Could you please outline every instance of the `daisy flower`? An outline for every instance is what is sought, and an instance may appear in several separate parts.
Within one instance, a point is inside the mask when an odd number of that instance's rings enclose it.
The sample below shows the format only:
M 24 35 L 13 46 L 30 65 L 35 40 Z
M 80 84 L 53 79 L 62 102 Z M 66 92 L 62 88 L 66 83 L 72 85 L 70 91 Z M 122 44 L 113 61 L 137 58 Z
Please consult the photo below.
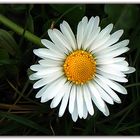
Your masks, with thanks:
M 49 29 L 48 34 L 51 40 L 41 39 L 42 44 L 47 48 L 41 48 L 33 50 L 34 54 L 41 58 L 38 62 L 38 64 L 35 64 L 30 67 L 30 69 L 36 72 L 29 76 L 30 80 L 37 80 L 33 86 L 34 89 L 41 88 L 36 95 L 36 98 L 41 98 L 42 103 L 52 100 L 50 106 L 52 109 L 60 105 L 59 110 L 59 117 L 63 116 L 66 109 L 67 108 L 71 115 L 73 121 L 77 121 L 78 117 L 86 119 L 89 114 L 94 116 L 95 105 L 105 116 L 109 116 L 109 111 L 106 103 L 112 104 L 117 103 L 122 103 L 117 93 L 127 94 L 126 90 L 120 83 L 128 82 L 126 75 L 135 71 L 135 68 L 129 66 L 128 62 L 125 59 L 125 57 L 120 57 L 120 55 L 128 51 L 130 49 L 126 46 L 129 44 L 129 40 L 125 40 L 118 42 L 123 33 L 123 30 L 119 30 L 113 33 L 110 32 L 113 28 L 113 24 L 110 24 L 101 30 L 99 23 L 99 16 L 93 17 L 92 16 L 89 20 L 85 15 L 79 23 L 77 27 L 77 32 L 76 37 L 70 28 L 69 24 L 65 21 L 60 25 L 60 31 L 56 29 Z

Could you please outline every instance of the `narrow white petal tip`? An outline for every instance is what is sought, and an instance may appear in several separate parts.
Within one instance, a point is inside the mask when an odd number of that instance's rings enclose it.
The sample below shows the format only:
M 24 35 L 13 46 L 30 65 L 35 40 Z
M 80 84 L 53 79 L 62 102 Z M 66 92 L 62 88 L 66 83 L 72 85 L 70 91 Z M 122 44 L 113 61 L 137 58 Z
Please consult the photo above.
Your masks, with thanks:
M 45 39 L 41 39 L 41 43 L 44 45 L 46 43 L 43 43 L 47 40 Z
M 87 16 L 84 16 L 82 19 L 82 21 L 84 21 L 88 20 Z
M 119 34 L 123 34 L 124 32 L 124 30 L 122 29 L 118 31 L 121 33 Z
M 48 29 L 48 33 L 50 33 L 52 30 L 53 29 Z
M 113 28 L 113 23 L 112 23 L 108 25 L 111 27 L 109 28 Z
M 92 116 L 93 116 L 94 112 L 94 111 L 88 113 Z
M 109 104 L 114 105 L 114 101 L 112 99 L 109 103 Z
M 50 108 L 55 108 L 55 107 L 51 101 Z
M 99 16 L 96 16 L 95 19 L 98 20 L 100 19 Z
M 42 103 L 44 103 L 44 100 L 39 101 Z
M 76 116 L 73 114 L 71 114 L 72 119 L 75 123 L 78 119 L 78 113 Z
M 115 37 L 119 39 L 122 35 L 124 31 L 125 30 L 120 29 L 122 30 L 119 30 L 112 34 L 112 35 L 117 36 Z
M 41 99 L 41 101 L 39 102 L 44 103 L 48 101 L 47 98 L 45 98 L 42 94 Z
M 35 83 L 33 86 L 34 89 L 37 89 L 39 87 L 36 87 Z
M 104 114 L 105 116 L 109 116 L 111 114 L 109 112 L 105 112 Z
M 52 29 L 48 29 L 48 34 L 50 38 L 52 31 Z
M 64 115 L 62 114 L 58 114 L 59 117 L 62 117 Z
M 42 87 L 46 84 L 40 80 L 40 81 L 37 81 L 33 86 L 34 89 L 35 89 Z M 41 82 L 40 81 L 41 81 Z
M 121 100 L 114 101 L 117 103 L 120 104 L 122 103 Z
M 78 118 L 74 119 L 74 118 L 71 119 L 75 122 L 76 122 Z
M 38 49 L 34 49 L 33 52 L 36 56 L 36 53 L 37 55 Z
M 108 107 L 106 105 L 105 108 L 103 109 L 105 109 L 103 113 L 105 116 L 109 116 L 110 113 Z
M 127 39 L 125 40 L 127 45 L 126 46 L 128 45 L 130 41 L 128 40 L 130 39 Z
M 133 67 L 129 67 L 129 70 L 128 71 L 124 71 L 125 74 L 129 74 L 135 72 L 137 70 Z
M 83 115 L 79 114 L 79 118 L 82 119 Z
M 36 93 L 35 98 L 40 98 L 40 95 L 39 97 Z
M 31 65 L 30 68 L 33 72 L 34 70 L 34 65 Z
M 31 74 L 29 77 L 29 80 L 34 80 L 33 76 Z
M 132 73 L 136 71 L 137 70 L 133 67 L 129 67 L 129 72 Z

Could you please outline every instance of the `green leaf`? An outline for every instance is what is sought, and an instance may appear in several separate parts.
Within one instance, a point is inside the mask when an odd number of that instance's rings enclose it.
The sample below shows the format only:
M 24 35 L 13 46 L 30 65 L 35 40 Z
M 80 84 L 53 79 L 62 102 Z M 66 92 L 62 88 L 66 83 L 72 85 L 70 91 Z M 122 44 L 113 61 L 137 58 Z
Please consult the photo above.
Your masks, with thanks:
M 7 126 L 9 127 L 6 126 L 8 125 L 6 125 L 1 128 L 0 129 L 0 134 L 7 134 L 12 131 L 16 129 L 18 129 L 19 125 L 18 125 L 14 123 L 11 124 Z
M 133 129 L 137 127 L 140 127 L 140 123 L 135 123 L 137 124 L 130 125 L 126 124 L 128 125 L 122 127 L 117 130 L 118 131 L 124 131 L 129 129 Z
M 51 28 L 52 23 L 56 21 L 56 19 L 52 19 L 48 20 L 48 21 L 44 23 L 43 28 L 44 33 L 45 32 L 49 29 Z
M 62 13 L 66 12 L 66 11 L 74 6 L 74 4 L 50 4 L 51 7 L 62 14 Z
M 27 28 L 30 32 L 34 33 L 34 22 L 31 14 L 29 13 L 27 21 Z
M 9 59 L 9 57 L 8 53 L 5 49 L 1 48 L 0 49 L 0 60 L 3 59 Z
M 0 65 L 0 78 L 2 78 L 4 76 L 5 72 L 4 68 Z
M 26 11 L 27 7 L 27 5 L 25 4 L 11 4 L 9 8 L 9 10 L 15 13 L 22 13 Z
M 16 121 L 18 123 L 26 126 L 36 130 L 45 134 L 48 134 L 49 130 L 45 128 L 42 126 L 41 126 L 35 122 L 28 119 L 24 117 L 19 116 L 11 114 L 12 113 L 7 113 L 1 112 L 0 115 L 2 117 L 4 117 L 13 121 Z
M 0 48 L 0 65 L 14 64 L 18 62 L 17 61 L 9 58 L 9 54 L 8 54 L 7 50 L 6 50 L 2 48 Z
M 3 14 L 5 13 L 7 8 L 4 6 L 6 5 L 0 4 L 0 13 Z
M 9 64 L 9 57 L 8 52 L 4 49 L 0 49 L 0 65 L 7 64 Z
M 17 43 L 16 42 L 10 33 L 5 30 L 1 29 L 0 30 L 0 47 L 1 47 L 7 50 L 8 53 L 14 56 L 16 53 L 19 53 L 19 49 Z
M 136 49 L 140 50 L 140 26 L 136 27 L 138 28 L 134 28 L 133 32 L 131 34 L 130 40 L 131 38 L 130 42 L 129 47 L 133 49 L 134 49 L 138 48 Z M 138 23 L 139 25 L 140 23 L 140 22 Z
M 103 22 L 107 24 L 107 20 L 109 22 L 111 22 L 116 25 L 113 27 L 117 28 L 115 30 L 122 28 L 122 29 L 127 30 L 131 29 L 131 28 L 135 27 L 136 24 L 138 19 L 139 13 L 139 9 L 136 5 L 132 5 L 116 4 L 106 4 L 104 9 L 106 14 L 109 16 L 105 19 L 104 20 Z
M 77 24 L 82 17 L 84 16 L 85 12 L 85 5 L 83 4 L 68 4 L 70 5 L 66 4 L 52 4 L 50 5 L 54 10 L 58 11 L 61 15 L 62 16 L 58 19 L 63 18 L 65 20 L 71 25 L 75 26 L 76 25 L 77 27 Z

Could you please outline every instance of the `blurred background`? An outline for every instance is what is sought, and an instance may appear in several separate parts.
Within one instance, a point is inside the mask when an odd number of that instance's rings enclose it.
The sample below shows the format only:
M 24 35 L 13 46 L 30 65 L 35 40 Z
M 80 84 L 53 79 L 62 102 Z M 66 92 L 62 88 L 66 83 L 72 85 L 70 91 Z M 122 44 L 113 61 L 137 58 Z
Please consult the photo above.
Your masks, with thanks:
M 47 31 L 50 28 L 59 28 L 59 24 L 64 20 L 68 22 L 75 34 L 76 32 L 77 25 L 83 16 L 91 17 L 92 16 L 100 16 L 100 26 L 103 28 L 110 23 L 114 24 L 113 32 L 119 29 L 124 29 L 124 33 L 121 39 L 130 39 L 130 51 L 125 54 L 126 59 L 128 60 L 130 65 L 136 67 L 136 72 L 128 76 L 129 82 L 123 85 L 128 89 L 128 95 L 121 95 L 118 93 L 123 103 L 121 104 L 108 105 L 110 112 L 110 117 L 105 117 L 95 106 L 95 116 L 88 116 L 87 120 L 80 119 L 74 124 L 68 111 L 67 110 L 62 118 L 58 118 L 58 112 L 59 106 L 54 109 L 50 109 L 50 102 L 41 104 L 39 99 L 35 99 L 35 96 L 38 90 L 33 90 L 32 87 L 33 82 L 29 81 L 28 77 L 31 73 L 29 67 L 37 61 L 37 58 L 33 54 L 32 50 L 39 47 L 37 44 L 34 44 L 24 38 L 24 33 L 19 35 L 9 28 L 0 22 L 0 135 L 73 135 L 106 135 L 110 136 L 117 135 L 140 135 L 140 117 L 139 113 L 140 107 L 140 59 L 140 5 L 136 4 L 0 4 L 0 13 L 20 26 L 25 30 L 29 31 L 40 38 L 48 38 Z

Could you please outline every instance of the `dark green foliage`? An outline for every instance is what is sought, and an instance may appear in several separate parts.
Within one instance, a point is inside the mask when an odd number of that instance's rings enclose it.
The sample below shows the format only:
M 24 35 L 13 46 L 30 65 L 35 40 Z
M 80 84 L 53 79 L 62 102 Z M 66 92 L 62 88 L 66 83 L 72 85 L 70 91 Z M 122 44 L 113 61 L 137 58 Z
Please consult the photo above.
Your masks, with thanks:
M 126 57 L 130 64 L 136 68 L 136 72 L 128 76 L 129 82 L 124 85 L 128 91 L 128 95 L 119 95 L 122 100 L 122 104 L 108 105 L 110 112 L 110 117 L 105 117 L 95 106 L 95 116 L 90 116 L 85 120 L 78 120 L 75 124 L 72 120 L 68 110 L 61 119 L 58 116 L 58 107 L 54 109 L 50 109 L 50 102 L 44 103 L 40 103 L 40 100 L 35 98 L 35 96 L 38 90 L 33 90 L 32 87 L 33 81 L 29 81 L 28 77 L 31 73 L 29 66 L 37 62 L 37 58 L 33 55 L 32 50 L 39 47 L 24 38 L 24 33 L 20 36 L 15 33 L 11 30 L 0 23 L 0 135 L 95 135 L 140 135 L 140 119 L 139 115 L 140 105 L 140 66 L 139 59 L 140 61 L 140 6 L 135 4 L 39 4 L 30 4 L 32 5 L 24 4 L 0 4 L 0 13 L 7 17 L 14 22 L 24 28 L 24 30 L 28 30 L 37 36 L 48 39 L 47 30 L 50 28 L 59 28 L 59 24 L 64 20 L 68 22 L 75 34 L 76 32 L 77 24 L 83 16 L 89 17 L 99 15 L 102 29 L 103 28 L 110 23 L 114 23 L 114 28 L 113 32 L 119 29 L 124 29 L 124 34 L 122 39 L 126 38 L 130 39 L 129 47 L 132 49 L 127 53 Z

